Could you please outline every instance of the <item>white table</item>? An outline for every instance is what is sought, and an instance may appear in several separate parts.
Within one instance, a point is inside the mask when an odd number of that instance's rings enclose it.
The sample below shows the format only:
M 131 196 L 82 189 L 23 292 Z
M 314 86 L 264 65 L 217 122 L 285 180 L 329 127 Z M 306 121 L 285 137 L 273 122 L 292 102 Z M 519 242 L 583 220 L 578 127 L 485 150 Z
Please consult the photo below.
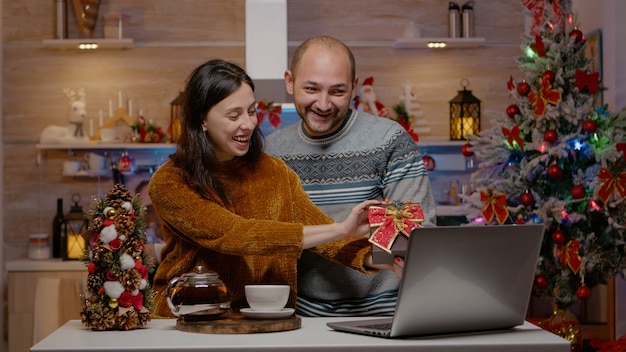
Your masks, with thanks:
M 127 331 L 89 331 L 77 320 L 70 321 L 31 348 L 31 352 L 56 351 L 87 351 L 91 352 L 110 351 L 226 351 L 230 352 L 257 351 L 295 351 L 302 350 L 308 352 L 356 351 L 360 352 L 378 351 L 419 351 L 508 352 L 532 351 L 537 352 L 570 352 L 570 342 L 528 323 L 510 330 L 431 337 L 403 339 L 388 339 L 356 335 L 334 331 L 325 325 L 330 321 L 346 320 L 346 318 L 302 318 L 302 328 L 293 331 L 267 333 L 222 335 L 184 332 L 175 329 L 175 319 L 156 319 L 149 322 L 146 328 Z

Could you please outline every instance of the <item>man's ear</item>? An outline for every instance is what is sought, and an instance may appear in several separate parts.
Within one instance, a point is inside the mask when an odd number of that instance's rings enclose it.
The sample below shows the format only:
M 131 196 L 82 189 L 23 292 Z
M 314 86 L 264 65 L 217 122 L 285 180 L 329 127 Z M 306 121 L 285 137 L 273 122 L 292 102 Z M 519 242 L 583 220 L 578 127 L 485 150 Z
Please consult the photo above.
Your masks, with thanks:
M 357 93 L 358 81 L 358 76 L 355 75 L 355 77 L 353 83 L 352 91 L 351 95 L 351 99 L 355 99 Z
M 288 94 L 293 95 L 294 93 L 294 80 L 293 75 L 290 70 L 286 70 L 284 74 L 284 78 L 286 90 Z

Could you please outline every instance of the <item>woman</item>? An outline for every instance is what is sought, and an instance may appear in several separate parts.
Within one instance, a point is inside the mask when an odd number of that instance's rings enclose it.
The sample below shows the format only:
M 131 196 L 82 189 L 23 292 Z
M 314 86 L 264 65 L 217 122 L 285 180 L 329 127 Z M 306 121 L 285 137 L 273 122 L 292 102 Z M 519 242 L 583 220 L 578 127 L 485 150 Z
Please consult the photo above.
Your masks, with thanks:
M 364 235 L 368 234 L 367 207 L 381 202 L 373 200 L 366 201 L 354 207 L 346 220 L 341 223 L 335 223 L 311 202 L 301 186 L 298 176 L 281 161 L 264 153 L 255 108 L 254 85 L 250 78 L 240 67 L 222 60 L 211 60 L 196 68 L 189 77 L 185 90 L 181 118 L 182 131 L 175 154 L 154 173 L 149 184 L 149 196 L 160 219 L 165 244 L 154 280 L 156 316 L 172 316 L 165 297 L 167 285 L 171 279 L 193 270 L 196 265 L 200 265 L 219 274 L 232 295 L 232 308 L 245 308 L 244 285 L 255 283 L 285 283 L 291 286 L 289 306 L 294 308 L 296 291 L 296 262 L 304 249 L 311 248 L 319 254 L 363 272 L 371 272 L 371 249 Z

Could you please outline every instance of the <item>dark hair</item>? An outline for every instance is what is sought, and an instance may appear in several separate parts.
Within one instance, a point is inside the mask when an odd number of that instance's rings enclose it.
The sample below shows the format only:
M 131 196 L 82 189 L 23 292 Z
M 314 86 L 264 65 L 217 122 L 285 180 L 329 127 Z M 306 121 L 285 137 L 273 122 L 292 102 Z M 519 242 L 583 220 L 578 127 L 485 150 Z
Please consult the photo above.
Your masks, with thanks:
M 207 131 L 204 131 L 202 125 L 209 111 L 217 104 L 232 94 L 244 84 L 249 85 L 254 92 L 254 85 L 251 79 L 241 67 L 220 59 L 213 59 L 199 66 L 190 75 L 183 93 L 181 112 L 181 134 L 177 142 L 177 150 L 171 158 L 174 164 L 182 170 L 184 180 L 188 183 L 203 197 L 220 202 L 227 206 L 232 202 L 231 194 L 224 182 L 220 179 L 228 170 L 222 170 L 222 164 L 216 156 L 214 143 L 209 136 Z M 236 158 L 246 166 L 253 166 L 257 160 L 263 149 L 262 138 L 257 125 L 251 137 L 250 147 L 246 155 Z
M 341 41 L 335 38 L 328 36 L 315 36 L 306 40 L 297 47 L 294 53 L 290 67 L 291 74 L 295 76 L 298 73 L 296 72 L 305 53 L 310 46 L 317 45 L 321 45 L 329 49 L 340 49 L 344 51 L 348 57 L 350 65 L 351 80 L 354 81 L 356 74 L 356 65 L 354 55 L 347 45 L 346 45 Z

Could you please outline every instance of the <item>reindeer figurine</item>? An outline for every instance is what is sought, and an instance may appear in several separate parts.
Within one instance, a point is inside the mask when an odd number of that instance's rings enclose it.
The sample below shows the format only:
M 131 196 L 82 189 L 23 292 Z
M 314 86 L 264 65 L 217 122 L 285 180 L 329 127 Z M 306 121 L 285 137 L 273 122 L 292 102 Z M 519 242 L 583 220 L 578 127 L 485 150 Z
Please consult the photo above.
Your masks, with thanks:
M 88 143 L 90 140 L 84 131 L 83 124 L 86 117 L 86 107 L 85 92 L 83 88 L 80 88 L 78 92 L 65 87 L 64 92 L 69 99 L 70 110 L 69 113 L 69 124 L 66 126 L 59 126 L 55 125 L 47 126 L 42 132 L 40 136 L 40 143 L 44 144 L 49 143 Z

